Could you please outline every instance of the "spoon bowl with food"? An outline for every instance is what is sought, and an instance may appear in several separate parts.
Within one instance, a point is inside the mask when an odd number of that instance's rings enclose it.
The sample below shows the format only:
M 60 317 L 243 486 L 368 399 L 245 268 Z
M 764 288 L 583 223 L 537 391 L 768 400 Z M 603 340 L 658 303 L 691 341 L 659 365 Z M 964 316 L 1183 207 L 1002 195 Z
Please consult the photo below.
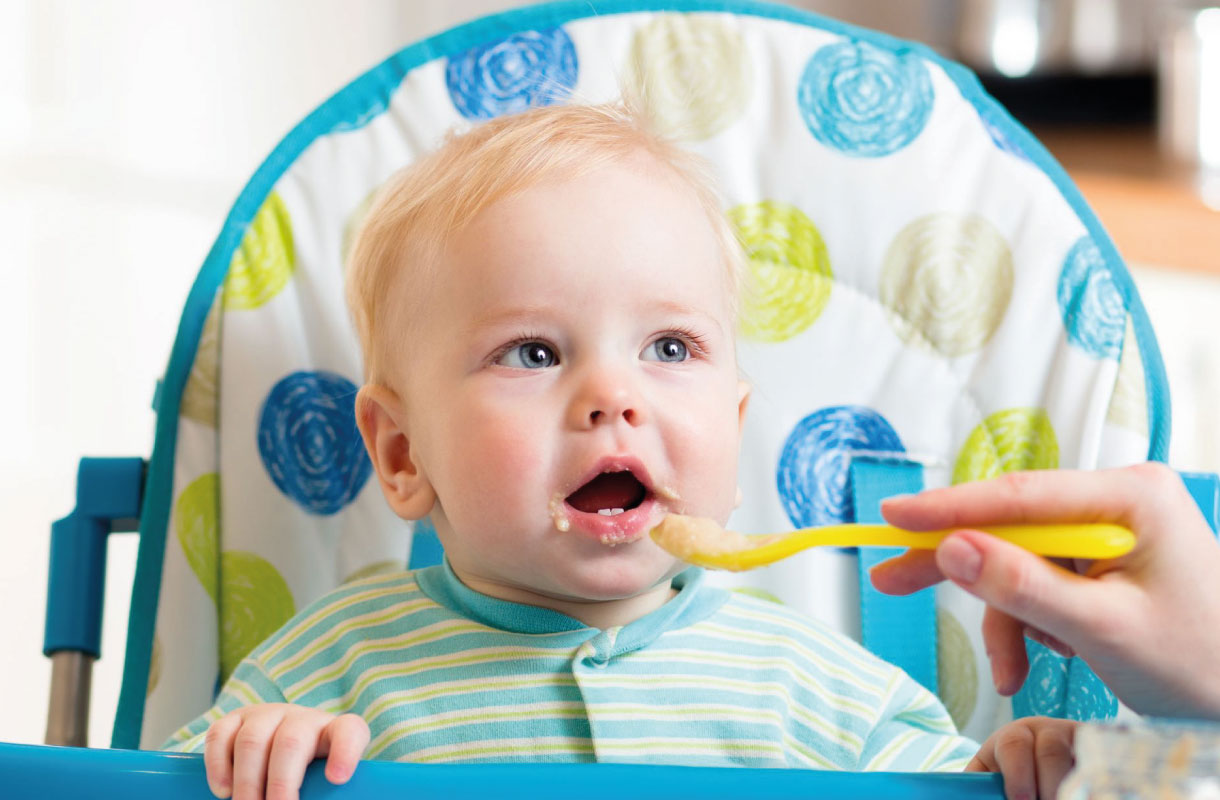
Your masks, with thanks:
M 747 535 L 725 529 L 712 519 L 670 514 L 650 531 L 651 538 L 667 552 L 693 565 L 733 571 L 742 571 L 768 565 L 811 547 L 822 546 L 852 547 L 869 546 L 933 549 L 956 529 L 916 532 L 882 524 L 841 524 L 795 530 L 783 533 Z M 1129 552 L 1135 545 L 1134 533 L 1122 526 L 1108 523 L 1061 523 L 1033 525 L 983 526 L 975 528 L 1044 556 L 1092 559 L 1114 558 Z

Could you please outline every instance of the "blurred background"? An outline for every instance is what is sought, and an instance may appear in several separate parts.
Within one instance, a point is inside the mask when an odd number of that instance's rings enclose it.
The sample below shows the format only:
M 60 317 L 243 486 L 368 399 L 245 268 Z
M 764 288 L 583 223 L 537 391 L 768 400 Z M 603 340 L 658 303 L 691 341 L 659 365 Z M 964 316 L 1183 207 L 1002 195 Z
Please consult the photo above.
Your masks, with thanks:
M 49 523 L 72 509 L 76 460 L 83 455 L 146 455 L 151 452 L 154 383 L 164 368 L 187 290 L 233 200 L 263 158 L 301 117 L 351 79 L 403 45 L 477 16 L 526 3 L 492 0 L 0 0 L 0 340 L 0 371 L 8 388 L 0 393 L 0 501 L 12 526 L 0 553 L 0 741 L 39 743 L 44 731 L 50 664 L 41 655 Z M 976 69 L 986 86 L 1043 140 L 1072 175 L 1131 265 L 1167 361 L 1174 406 L 1171 463 L 1180 469 L 1220 471 L 1220 115 L 1220 7 L 1220 3 L 1125 0 L 805 0 L 791 4 L 916 40 Z M 135 551 L 134 535 L 111 537 L 102 661 L 95 668 L 90 743 L 104 747 L 116 704 Z

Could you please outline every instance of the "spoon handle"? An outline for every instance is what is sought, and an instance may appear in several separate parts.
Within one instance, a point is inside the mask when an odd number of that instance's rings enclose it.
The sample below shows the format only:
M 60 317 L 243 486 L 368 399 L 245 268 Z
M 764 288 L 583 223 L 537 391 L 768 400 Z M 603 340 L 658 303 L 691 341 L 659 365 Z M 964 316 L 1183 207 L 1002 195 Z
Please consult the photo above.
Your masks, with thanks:
M 713 555 L 700 553 L 699 562 L 705 565 L 733 570 L 745 570 L 769 564 L 811 547 L 822 546 L 852 547 L 857 546 L 900 547 L 919 549 L 934 549 L 946 537 L 960 528 L 923 532 L 914 532 L 882 524 L 843 524 L 796 530 L 785 534 L 766 536 L 767 541 L 749 549 Z M 1135 535 L 1123 526 L 1107 523 L 1067 523 L 1035 525 L 978 526 L 973 528 L 1005 540 L 1043 556 L 1094 559 L 1114 558 L 1129 552 L 1135 545 Z
M 1043 556 L 1095 559 L 1112 558 L 1128 553 L 1135 545 L 1134 533 L 1122 526 L 1108 523 L 1074 523 L 1065 524 L 981 526 L 977 529 Z M 841 527 L 850 529 L 847 535 L 858 546 L 907 547 L 917 549 L 935 549 L 945 537 L 961 528 L 922 532 L 913 532 L 886 525 L 850 524 Z M 820 530 L 834 537 L 835 526 Z

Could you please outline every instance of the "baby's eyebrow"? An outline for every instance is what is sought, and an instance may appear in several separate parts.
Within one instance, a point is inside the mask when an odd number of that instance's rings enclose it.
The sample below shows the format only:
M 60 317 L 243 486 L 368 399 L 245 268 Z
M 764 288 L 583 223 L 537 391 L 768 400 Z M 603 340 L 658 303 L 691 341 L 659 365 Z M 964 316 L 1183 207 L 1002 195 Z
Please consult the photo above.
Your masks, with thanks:
M 469 332 L 501 326 L 544 324 L 556 316 L 557 310 L 544 304 L 509 307 L 478 315 L 471 320 L 468 327 Z M 722 321 L 715 315 L 699 307 L 681 303 L 665 298 L 659 298 L 644 306 L 647 313 L 665 317 L 676 317 L 695 320 L 712 325 L 723 332 L 725 327 Z
M 530 305 L 528 306 L 516 306 L 509 308 L 478 315 L 472 320 L 469 326 L 472 329 L 478 329 L 501 325 L 508 325 L 532 322 L 549 319 L 552 312 L 548 307 L 540 305 Z
M 653 303 L 653 307 L 659 312 L 666 315 L 697 318 L 713 325 L 723 331 L 725 326 L 717 316 L 701 308 L 680 303 L 667 299 L 659 299 Z

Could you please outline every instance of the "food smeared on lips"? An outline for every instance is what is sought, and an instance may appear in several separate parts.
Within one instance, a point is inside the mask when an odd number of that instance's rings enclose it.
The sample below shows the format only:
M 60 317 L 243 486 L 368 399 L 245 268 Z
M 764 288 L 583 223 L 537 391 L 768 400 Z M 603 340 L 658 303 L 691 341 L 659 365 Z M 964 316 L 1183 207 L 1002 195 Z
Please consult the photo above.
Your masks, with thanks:
M 647 498 L 648 489 L 628 470 L 601 473 L 566 498 L 566 503 L 579 511 L 607 516 L 616 516 L 639 506 Z
M 560 493 L 556 493 L 552 498 L 549 504 L 549 508 L 554 526 L 560 533 L 567 532 L 570 528 L 570 520 L 564 505 L 564 496 Z

